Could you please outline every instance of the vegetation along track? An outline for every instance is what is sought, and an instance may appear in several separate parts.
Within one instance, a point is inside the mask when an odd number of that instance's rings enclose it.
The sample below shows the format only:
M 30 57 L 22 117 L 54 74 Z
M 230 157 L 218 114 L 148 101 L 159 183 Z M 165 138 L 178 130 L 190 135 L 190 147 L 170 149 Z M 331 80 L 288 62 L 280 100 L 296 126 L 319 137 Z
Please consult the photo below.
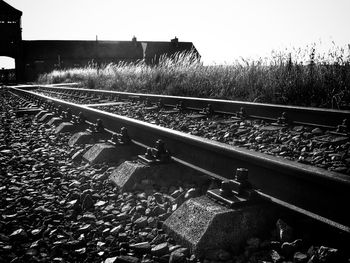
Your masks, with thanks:
M 13 88 L 11 92 L 15 93 L 44 107 L 52 106 L 56 107 L 60 106 L 63 111 L 69 109 L 77 116 L 81 111 L 89 122 L 96 122 L 97 119 L 101 119 L 105 128 L 112 133 L 117 132 L 123 127 L 127 128 L 129 136 L 134 144 L 145 148 L 154 146 L 156 140 L 160 139 L 164 141 L 173 161 L 199 171 L 209 176 L 220 180 L 233 179 L 233 173 L 239 166 L 249 169 L 249 180 L 255 186 L 260 197 L 317 219 L 349 233 L 350 216 L 346 209 L 350 194 L 350 179 L 348 175 L 328 170 L 318 167 L 273 156 L 228 144 L 163 127 L 95 108 L 104 107 L 109 103 L 113 102 L 120 106 L 125 102 L 140 105 L 148 112 L 159 111 L 158 106 L 153 104 L 160 102 L 169 115 L 178 113 L 182 111 L 195 110 L 197 114 L 189 113 L 191 119 L 197 122 L 223 112 L 230 117 L 230 124 L 241 123 L 247 120 L 259 119 L 261 124 L 267 129 L 277 129 L 289 131 L 292 119 L 294 127 L 300 127 L 317 129 L 335 131 L 339 123 L 338 132 L 332 133 L 322 133 L 328 136 L 329 142 L 324 142 L 331 150 L 333 144 L 339 147 L 347 144 L 348 132 L 346 125 L 343 120 L 348 118 L 349 112 L 345 111 L 323 110 L 261 104 L 245 103 L 177 97 L 120 93 L 99 91 L 98 97 L 94 91 L 68 88 L 40 87 L 40 93 L 50 94 L 50 97 L 39 93 L 35 91 Z M 64 99 L 75 97 L 74 101 L 81 105 L 52 97 L 58 96 Z M 250 122 L 253 126 L 259 123 Z M 86 98 L 82 92 L 88 93 Z M 282 116 L 282 111 L 287 113 Z M 210 101 L 211 107 L 207 107 Z

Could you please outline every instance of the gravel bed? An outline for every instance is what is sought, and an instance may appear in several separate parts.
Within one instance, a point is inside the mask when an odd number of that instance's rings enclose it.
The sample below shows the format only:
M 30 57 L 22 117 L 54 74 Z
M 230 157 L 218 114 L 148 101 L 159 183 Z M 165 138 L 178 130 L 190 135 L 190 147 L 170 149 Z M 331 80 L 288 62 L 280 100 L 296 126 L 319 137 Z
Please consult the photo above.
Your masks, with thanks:
M 272 125 L 268 122 L 256 119 L 250 119 L 240 120 L 234 117 L 219 115 L 215 115 L 208 117 L 202 117 L 194 116 L 193 112 L 176 113 L 170 114 L 161 112 L 157 110 L 147 110 L 143 104 L 133 103 L 132 105 L 104 106 L 98 107 L 98 109 L 140 120 L 150 123 L 180 131 L 212 140 L 244 148 L 287 159 L 304 163 L 333 171 L 350 175 L 350 145 L 349 138 L 345 136 L 328 134 L 325 130 L 300 125 L 296 126 L 283 127 L 279 125 Z
M 188 250 L 175 245 L 174 241 L 165 234 L 161 228 L 161 224 L 180 203 L 191 196 L 196 185 L 185 182 L 182 187 L 154 185 L 146 191 L 121 192 L 112 185 L 107 178 L 115 167 L 104 165 L 93 165 L 73 162 L 71 156 L 81 149 L 68 147 L 68 136 L 56 136 L 53 129 L 33 121 L 29 118 L 14 118 L 12 112 L 5 109 L 9 105 L 3 105 L 1 113 L 2 119 L 0 153 L 1 164 L 0 249 L 0 262 L 112 262 L 115 257 L 124 262 L 136 262 L 142 259 L 146 262 L 156 260 L 168 262 L 173 249 L 191 258 Z M 182 200 L 176 197 L 184 193 Z M 197 261 L 194 256 L 190 261 Z
M 163 113 L 158 110 L 150 110 L 141 102 L 131 102 L 125 105 L 109 106 L 97 107 L 98 109 L 133 118 L 154 124 L 213 140 L 279 157 L 315 166 L 332 171 L 344 174 L 350 175 L 350 142 L 348 136 L 338 135 L 333 135 L 322 129 L 302 125 L 284 127 L 271 125 L 271 123 L 262 120 L 254 119 L 237 120 L 237 118 L 221 115 L 217 115 L 201 118 L 195 117 L 193 112 L 187 111 L 187 112 L 171 114 Z M 54 96 L 77 103 L 78 100 L 55 94 Z M 53 95 L 48 92 L 47 95 Z
M 108 101 L 108 99 L 102 100 L 96 97 L 90 97 L 75 95 L 69 95 L 57 92 L 50 92 L 42 90 L 33 90 L 40 94 L 48 96 L 57 98 L 63 100 L 78 104 L 86 104 L 97 103 L 110 102 L 114 102 L 112 101 Z
M 243 246 L 240 254 L 233 254 L 223 249 L 209 251 L 205 257 L 199 259 L 189 253 L 188 249 L 180 246 L 161 229 L 162 223 L 182 202 L 198 193 L 199 186 L 192 182 L 180 182 L 177 186 L 161 185 L 153 185 L 143 191 L 121 192 L 109 182 L 108 176 L 115 167 L 106 164 L 90 165 L 83 162 L 73 162 L 71 157 L 82 148 L 70 148 L 67 143 L 69 135 L 56 136 L 53 129 L 46 125 L 38 123 L 27 117 L 15 118 L 13 112 L 16 101 L 12 101 L 0 93 L 0 112 L 1 116 L 0 137 L 0 201 L 0 262 L 125 262 L 134 263 L 171 262 L 204 262 L 208 263 L 221 262 L 233 263 L 254 262 L 349 262 L 342 251 L 316 243 L 312 245 L 309 240 L 283 221 L 278 220 L 268 236 L 263 238 L 253 237 Z

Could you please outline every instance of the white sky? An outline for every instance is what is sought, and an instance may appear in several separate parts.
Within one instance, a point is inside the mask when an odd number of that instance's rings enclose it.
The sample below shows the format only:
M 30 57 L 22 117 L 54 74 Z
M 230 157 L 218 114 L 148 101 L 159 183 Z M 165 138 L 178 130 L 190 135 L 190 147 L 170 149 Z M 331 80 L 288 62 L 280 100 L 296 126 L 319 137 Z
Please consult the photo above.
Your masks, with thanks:
M 22 21 L 23 32 L 22 36 L 24 40 L 48 40 L 52 39 L 83 40 L 94 40 L 97 34 L 99 40 L 130 40 L 134 34 L 138 40 L 151 41 L 168 41 L 176 35 L 180 41 L 193 41 L 205 64 L 231 62 L 240 57 L 267 56 L 273 49 L 281 50 L 287 47 L 302 47 L 315 42 L 322 42 L 325 46 L 334 41 L 336 45 L 343 46 L 350 43 L 350 0 L 175 0 L 5 0 L 8 3 L 23 12 Z M 4 62 L 0 59 L 0 67 L 4 67 Z

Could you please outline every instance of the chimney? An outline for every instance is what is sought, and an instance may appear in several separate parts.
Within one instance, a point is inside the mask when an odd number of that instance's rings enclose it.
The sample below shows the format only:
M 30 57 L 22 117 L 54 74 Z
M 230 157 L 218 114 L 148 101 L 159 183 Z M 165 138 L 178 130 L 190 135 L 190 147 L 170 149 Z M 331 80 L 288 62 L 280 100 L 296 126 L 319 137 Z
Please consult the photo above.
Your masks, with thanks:
M 171 39 L 171 43 L 178 43 L 178 37 L 177 39 L 176 35 L 174 39 Z
M 178 37 L 177 39 L 176 35 L 174 39 L 171 39 L 171 45 L 174 47 L 172 48 L 177 48 L 178 46 Z
M 136 47 L 137 44 L 137 38 L 134 36 L 133 36 L 132 41 Z

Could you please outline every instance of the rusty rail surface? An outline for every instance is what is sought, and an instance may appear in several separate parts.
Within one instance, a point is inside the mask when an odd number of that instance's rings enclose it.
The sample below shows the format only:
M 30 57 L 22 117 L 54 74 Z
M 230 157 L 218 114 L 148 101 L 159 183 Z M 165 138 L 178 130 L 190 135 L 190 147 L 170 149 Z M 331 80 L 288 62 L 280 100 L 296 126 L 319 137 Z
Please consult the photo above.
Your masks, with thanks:
M 135 144 L 147 147 L 153 147 L 156 140 L 161 139 L 166 143 L 166 147 L 170 152 L 174 161 L 199 171 L 207 175 L 221 180 L 234 178 L 233 172 L 239 167 L 249 168 L 249 177 L 252 184 L 258 188 L 261 196 L 273 202 L 333 226 L 344 232 L 350 233 L 350 215 L 347 210 L 350 197 L 350 177 L 342 174 L 264 154 L 243 149 L 165 128 L 133 119 L 53 98 L 30 91 L 16 88 L 11 88 L 12 92 L 19 95 L 40 105 L 48 101 L 56 107 L 61 106 L 63 110 L 70 108 L 73 114 L 78 115 L 81 111 L 90 122 L 95 122 L 100 118 L 107 130 L 118 131 L 123 127 L 127 128 L 129 136 Z M 268 107 L 266 104 L 260 107 Z M 328 110 L 326 112 L 336 112 Z
M 120 99 L 135 98 L 142 100 L 147 100 L 152 103 L 156 103 L 161 100 L 164 105 L 169 106 L 175 106 L 181 101 L 184 107 L 191 109 L 203 110 L 209 103 L 215 112 L 233 114 L 244 108 L 245 113 L 252 118 L 270 119 L 275 120 L 280 117 L 285 112 L 288 119 L 296 124 L 303 124 L 328 127 L 333 128 L 343 123 L 344 118 L 350 121 L 350 111 L 344 110 L 337 110 L 321 108 L 290 106 L 271 104 L 257 103 L 238 101 L 211 99 L 160 95 L 133 93 L 99 90 L 76 88 L 61 86 L 58 87 L 38 85 L 37 87 L 48 91 L 61 92 L 75 92 L 92 96 L 114 96 Z

